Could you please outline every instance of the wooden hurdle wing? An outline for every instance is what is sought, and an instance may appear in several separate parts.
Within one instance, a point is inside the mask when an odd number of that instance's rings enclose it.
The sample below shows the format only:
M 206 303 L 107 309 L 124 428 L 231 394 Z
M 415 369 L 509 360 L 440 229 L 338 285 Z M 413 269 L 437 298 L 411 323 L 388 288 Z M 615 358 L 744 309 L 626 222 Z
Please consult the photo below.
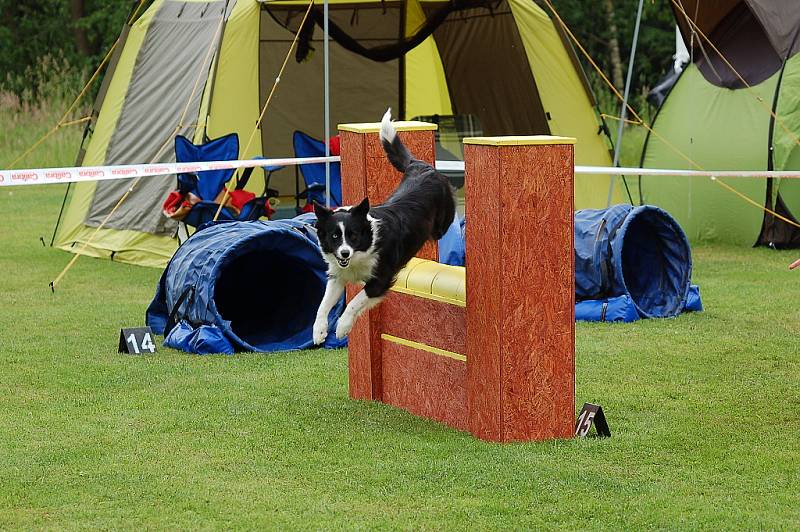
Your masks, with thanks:
M 481 439 L 508 442 L 571 437 L 574 431 L 574 376 L 573 139 L 547 136 L 487 137 L 465 139 L 467 244 L 467 268 L 442 265 L 429 260 L 412 259 L 383 303 L 358 320 L 351 333 L 349 349 L 350 397 L 378 400 L 474 434 Z M 385 157 L 377 137 L 379 124 L 341 126 L 343 195 L 346 203 L 361 201 L 365 191 L 392 191 L 399 178 L 394 170 L 377 162 Z M 433 125 L 427 128 L 401 130 L 401 138 L 418 157 L 433 160 Z

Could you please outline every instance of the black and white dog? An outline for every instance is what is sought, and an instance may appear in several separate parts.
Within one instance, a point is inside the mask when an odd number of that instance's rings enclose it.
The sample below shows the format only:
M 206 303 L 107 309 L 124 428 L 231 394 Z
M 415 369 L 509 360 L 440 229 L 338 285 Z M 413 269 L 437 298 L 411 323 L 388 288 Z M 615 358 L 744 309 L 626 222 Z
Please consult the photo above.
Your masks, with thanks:
M 401 142 L 391 121 L 391 108 L 383 116 L 380 132 L 381 141 L 390 163 L 404 174 L 401 183 L 384 204 L 371 208 L 367 198 L 354 207 L 343 207 L 331 210 L 315 203 L 316 225 L 323 256 L 329 265 L 325 294 L 318 310 L 313 330 L 314 344 L 323 344 L 328 332 L 328 314 L 342 296 L 346 283 L 364 283 L 364 289 L 353 298 L 338 321 L 336 336 L 340 339 L 347 335 L 360 314 L 378 304 L 395 281 L 398 273 L 429 239 L 438 240 L 444 235 L 455 216 L 455 202 L 452 188 L 447 178 L 435 170 L 431 165 L 416 159 Z

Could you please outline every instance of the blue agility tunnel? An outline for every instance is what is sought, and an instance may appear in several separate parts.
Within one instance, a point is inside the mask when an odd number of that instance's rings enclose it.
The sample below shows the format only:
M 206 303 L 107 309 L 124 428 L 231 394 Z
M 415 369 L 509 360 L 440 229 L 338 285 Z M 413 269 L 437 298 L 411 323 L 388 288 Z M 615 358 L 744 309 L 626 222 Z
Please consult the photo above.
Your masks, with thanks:
M 146 322 L 156 333 L 165 335 L 165 345 L 197 353 L 231 353 L 235 351 L 270 352 L 312 347 L 312 328 L 318 306 L 323 296 L 327 279 L 327 265 L 321 256 L 313 224 L 313 215 L 305 215 L 294 219 L 273 221 L 229 222 L 210 226 L 196 233 L 179 247 L 162 275 L 155 297 L 147 310 Z M 333 331 L 345 304 L 342 300 L 330 314 L 329 330 Z M 346 342 L 337 340 L 332 331 L 325 343 L 325 347 L 340 347 Z
M 691 284 L 692 262 L 689 243 L 679 224 L 666 212 L 654 206 L 634 206 L 622 204 L 605 209 L 576 211 L 574 218 L 574 253 L 575 261 L 576 321 L 633 321 L 643 318 L 672 317 L 684 311 L 702 311 L 698 287 Z M 444 263 L 465 266 L 464 240 L 465 222 L 457 218 L 439 244 L 439 253 Z
M 617 205 L 607 209 L 576 211 L 574 222 L 575 230 L 576 319 L 594 321 L 632 321 L 638 317 L 649 318 L 673 317 L 686 310 L 702 310 L 698 287 L 691 285 L 692 263 L 690 245 L 681 227 L 667 212 L 653 206 Z

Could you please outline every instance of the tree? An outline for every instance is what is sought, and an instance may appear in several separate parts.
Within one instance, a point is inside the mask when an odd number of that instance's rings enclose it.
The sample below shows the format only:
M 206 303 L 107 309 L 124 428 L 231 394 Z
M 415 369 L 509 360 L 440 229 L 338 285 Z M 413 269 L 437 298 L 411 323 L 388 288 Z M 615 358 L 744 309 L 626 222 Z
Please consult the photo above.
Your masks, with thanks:
M 19 94 L 35 95 L 40 85 L 50 83 L 48 69 L 41 66 L 43 62 L 65 64 L 72 68 L 85 71 L 95 68 L 118 36 L 134 4 L 134 0 L 28 0 L 21 2 L 14 0 L 0 0 L 0 90 L 10 90 Z M 145 5 L 149 4 L 151 0 L 146 0 Z
M 85 15 L 84 8 L 84 0 L 70 0 L 70 12 L 75 39 L 75 43 L 78 53 L 84 56 L 89 56 L 91 52 L 87 35 L 86 30 L 83 26 L 82 21 Z
M 622 63 L 620 55 L 620 50 L 617 27 L 615 19 L 614 6 L 612 0 L 604 0 L 604 4 L 609 36 L 609 49 L 608 51 L 612 74 L 611 79 L 615 87 L 618 89 L 623 89 L 623 72 Z
M 585 0 L 551 0 L 559 14 L 612 83 L 619 89 L 623 88 L 639 0 L 604 0 L 600 2 Z M 674 18 L 668 2 L 650 2 L 644 4 L 642 19 L 632 81 L 632 95 L 643 100 L 641 96 L 654 86 L 671 65 L 674 52 Z M 599 76 L 579 52 L 582 62 L 593 86 L 598 92 L 602 91 L 606 94 L 611 90 L 602 83 Z

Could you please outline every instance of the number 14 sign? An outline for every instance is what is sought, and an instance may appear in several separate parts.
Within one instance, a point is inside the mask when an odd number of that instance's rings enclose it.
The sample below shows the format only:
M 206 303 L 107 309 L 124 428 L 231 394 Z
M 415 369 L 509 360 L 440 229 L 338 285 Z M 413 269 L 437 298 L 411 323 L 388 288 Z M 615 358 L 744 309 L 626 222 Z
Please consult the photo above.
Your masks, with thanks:
M 119 340 L 118 352 L 131 354 L 156 353 L 156 347 L 153 341 L 153 333 L 149 326 L 141 328 L 131 328 L 121 329 Z

